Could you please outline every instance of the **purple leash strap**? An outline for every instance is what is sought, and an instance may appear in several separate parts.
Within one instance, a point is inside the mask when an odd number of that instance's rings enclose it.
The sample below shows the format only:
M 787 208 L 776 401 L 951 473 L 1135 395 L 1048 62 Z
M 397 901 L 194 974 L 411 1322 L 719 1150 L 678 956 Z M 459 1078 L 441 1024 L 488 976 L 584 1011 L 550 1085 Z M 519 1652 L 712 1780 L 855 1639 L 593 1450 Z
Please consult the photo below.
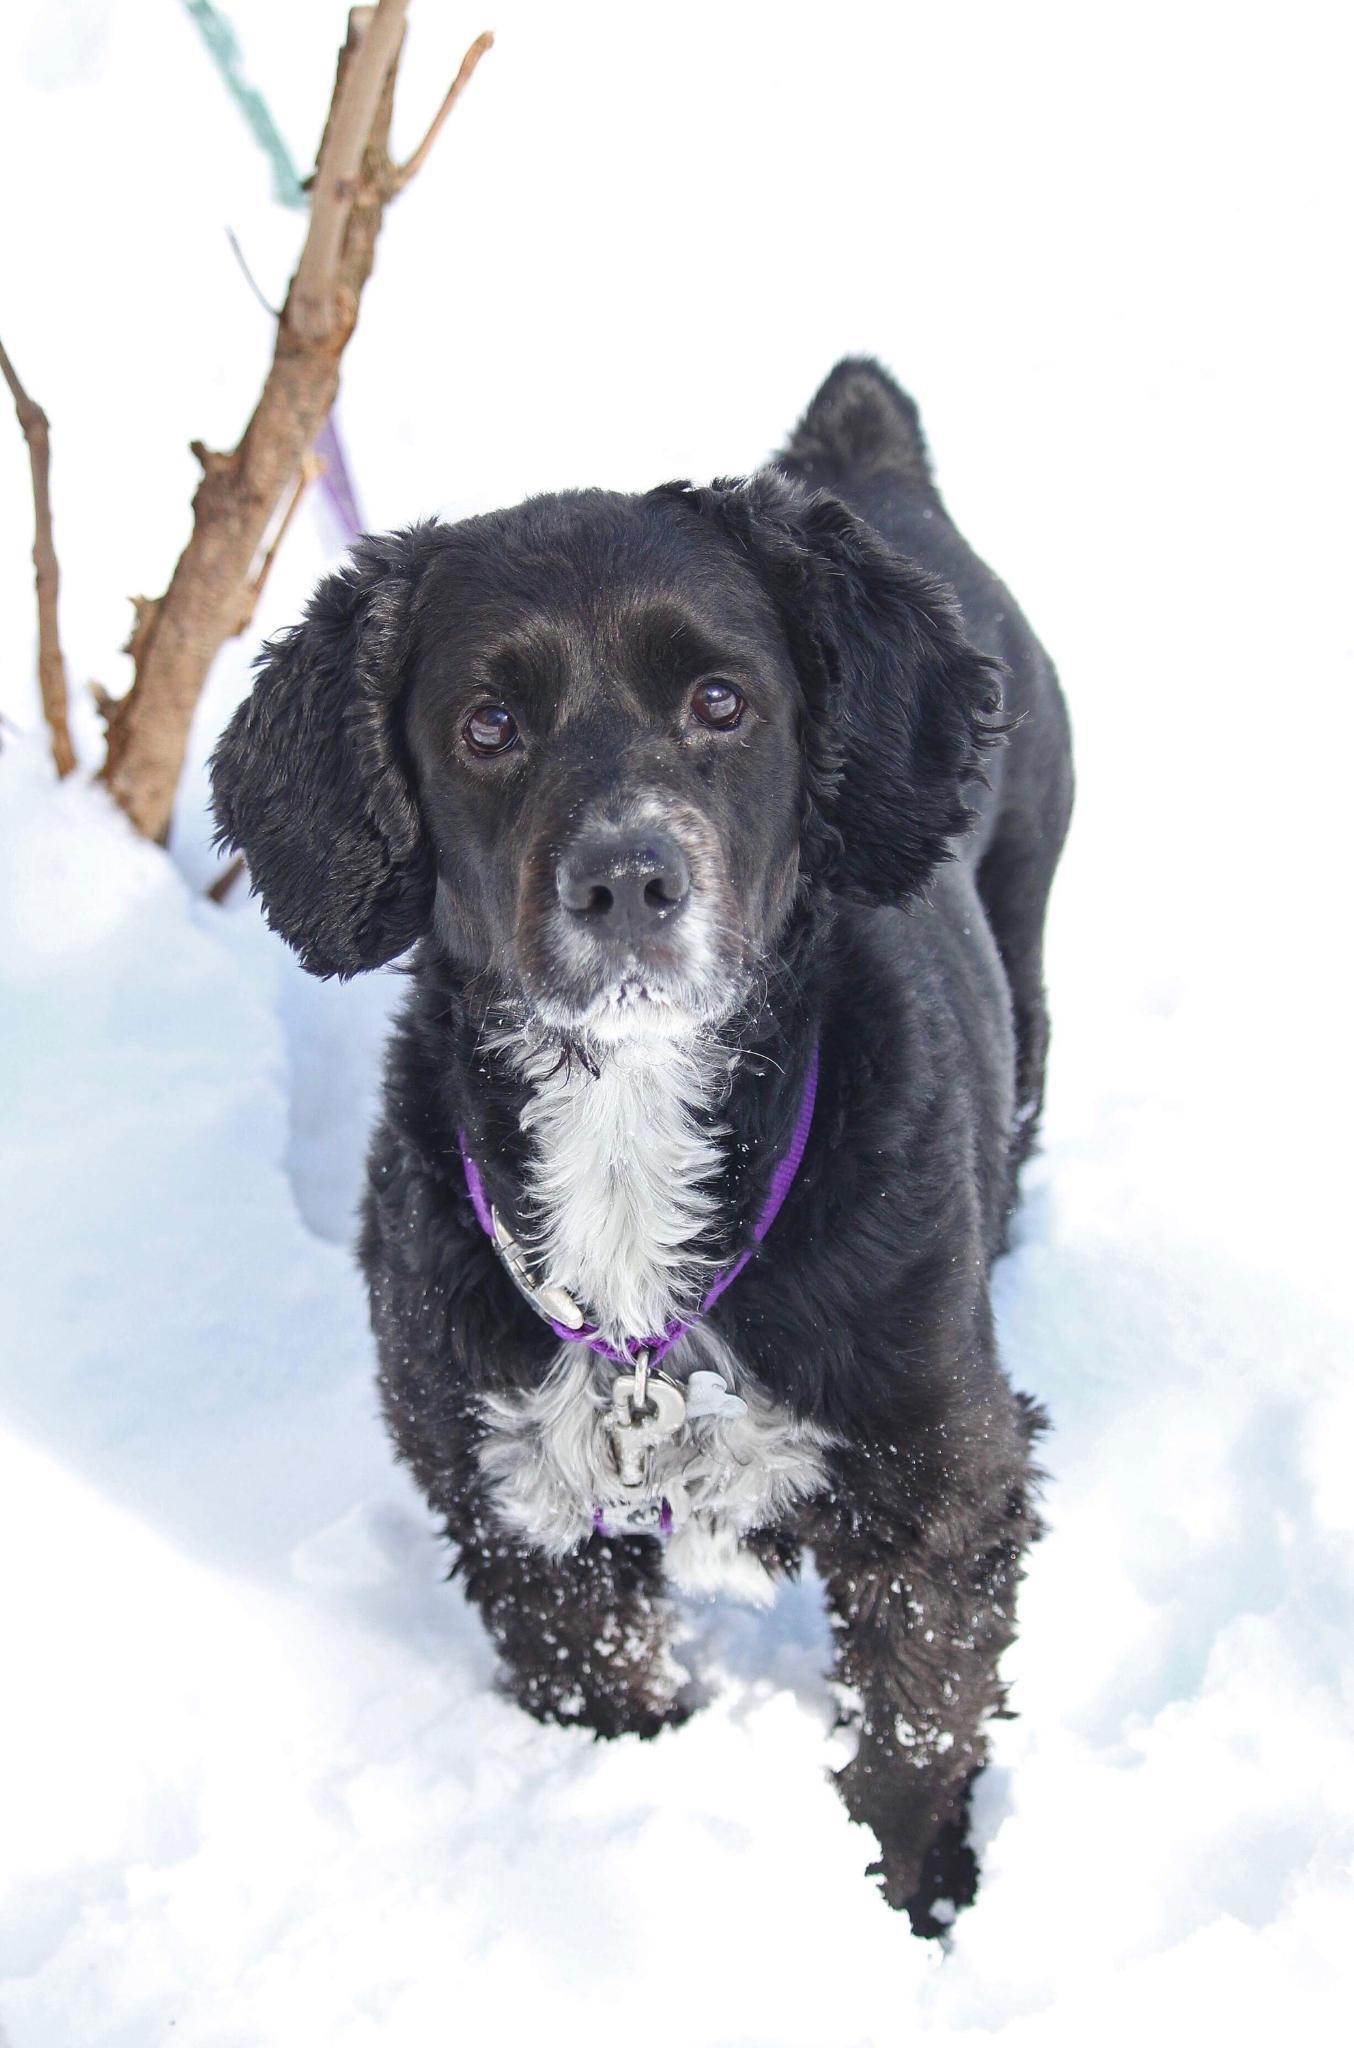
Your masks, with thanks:
M 544 1318 L 559 1340 L 582 1342 L 615 1364 L 627 1366 L 646 1353 L 650 1365 L 656 1365 L 711 1308 L 750 1262 L 779 1215 L 801 1165 L 812 1126 L 819 1071 L 819 1052 L 816 1043 L 808 1059 L 798 1116 L 789 1145 L 774 1170 L 768 1192 L 753 1228 L 752 1242 L 716 1277 L 692 1317 L 672 1320 L 660 1335 L 628 1340 L 622 1352 L 601 1337 L 594 1326 L 569 1327 L 548 1316 Z M 479 1224 L 491 1241 L 495 1241 L 493 1214 L 477 1164 L 469 1151 L 465 1131 L 458 1134 L 466 1186 Z

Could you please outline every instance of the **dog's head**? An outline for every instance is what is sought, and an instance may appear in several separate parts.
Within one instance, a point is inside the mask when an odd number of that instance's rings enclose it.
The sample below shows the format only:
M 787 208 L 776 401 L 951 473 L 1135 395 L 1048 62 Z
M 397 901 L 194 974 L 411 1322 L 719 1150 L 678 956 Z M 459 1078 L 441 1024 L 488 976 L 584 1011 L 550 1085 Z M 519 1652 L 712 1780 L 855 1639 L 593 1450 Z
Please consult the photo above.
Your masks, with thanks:
M 963 792 L 996 729 L 996 667 L 966 644 L 946 589 L 888 548 L 837 501 L 765 472 L 745 484 L 666 488 L 638 498 L 596 493 L 538 499 L 507 513 L 360 542 L 348 566 L 322 583 L 303 622 L 265 651 L 255 689 L 225 730 L 212 766 L 220 839 L 244 852 L 271 921 L 314 973 L 346 975 L 389 961 L 431 930 L 466 969 L 561 1035 L 605 1040 L 638 1031 L 686 1032 L 731 1014 L 807 888 L 879 903 L 912 895 L 970 820 Z

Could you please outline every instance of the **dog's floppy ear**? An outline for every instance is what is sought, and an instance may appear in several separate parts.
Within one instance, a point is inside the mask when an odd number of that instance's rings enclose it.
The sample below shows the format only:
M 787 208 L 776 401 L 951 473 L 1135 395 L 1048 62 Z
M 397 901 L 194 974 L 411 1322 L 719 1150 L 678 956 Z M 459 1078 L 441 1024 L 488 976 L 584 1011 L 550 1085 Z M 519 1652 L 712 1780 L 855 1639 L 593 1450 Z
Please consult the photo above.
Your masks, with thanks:
M 414 591 L 439 530 L 432 524 L 358 542 L 347 565 L 321 582 L 300 625 L 274 639 L 260 657 L 254 691 L 239 707 L 217 745 L 210 768 L 219 844 L 242 851 L 272 928 L 283 936 L 313 974 L 345 976 L 383 964 L 408 948 L 428 926 L 434 890 L 434 867 L 398 735 L 397 712 L 408 663 Z
M 763 471 L 744 482 L 718 483 L 704 491 L 674 485 L 671 493 L 722 527 L 761 578 L 778 611 L 803 688 L 806 810 L 801 857 L 804 872 L 836 893 L 864 902 L 900 902 L 917 890 L 973 820 L 963 789 L 982 773 L 982 752 L 1005 736 L 1000 714 L 1000 664 L 969 646 L 949 587 L 888 547 L 878 534 L 831 494 L 806 489 L 774 471 Z

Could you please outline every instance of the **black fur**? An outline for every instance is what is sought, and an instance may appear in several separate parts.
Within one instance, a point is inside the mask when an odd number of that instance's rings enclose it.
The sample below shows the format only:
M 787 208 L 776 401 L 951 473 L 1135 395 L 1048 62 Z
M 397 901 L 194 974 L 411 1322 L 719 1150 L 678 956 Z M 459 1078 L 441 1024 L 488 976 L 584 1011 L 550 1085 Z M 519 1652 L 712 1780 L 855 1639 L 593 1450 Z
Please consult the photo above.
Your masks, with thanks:
M 433 867 L 402 755 L 396 710 L 407 664 L 412 600 L 425 559 L 436 550 L 436 528 L 359 541 L 350 565 L 326 579 L 312 600 L 303 623 L 275 639 L 260 658 L 256 688 L 236 712 L 212 760 L 213 796 L 221 843 L 246 848 L 254 889 L 262 897 L 270 924 L 295 947 L 306 967 L 320 976 L 348 975 L 383 964 L 412 946 L 428 926 L 434 883 Z
M 717 484 L 704 491 L 675 486 L 672 493 L 726 533 L 759 574 L 773 599 L 805 691 L 805 789 L 808 796 L 801 842 L 801 874 L 837 895 L 862 903 L 899 903 L 914 892 L 974 820 L 964 793 L 981 768 L 981 751 L 1001 737 L 999 667 L 967 643 L 951 593 L 916 564 L 887 549 L 837 498 L 804 498 L 802 491 L 769 471 L 743 485 Z M 905 809 L 896 800 L 903 783 L 912 794 Z
M 964 1827 L 1027 1542 L 1036 1532 L 1029 1447 L 1039 1416 L 1010 1390 L 995 1353 L 987 1279 L 1042 1100 L 1047 1031 L 1041 953 L 1044 909 L 1071 807 L 1066 718 L 1051 665 L 1003 588 L 970 552 L 937 497 L 912 403 L 871 363 L 839 364 L 774 470 L 740 484 L 537 500 L 511 513 L 362 544 L 353 567 L 322 585 L 303 626 L 274 645 L 214 761 L 221 836 L 244 850 L 272 922 L 316 972 L 349 974 L 418 944 L 372 1153 L 362 1244 L 391 1431 L 455 1543 L 458 1571 L 503 1655 L 510 1692 L 537 1715 L 646 1735 L 680 1714 L 661 1682 L 667 1606 L 657 1543 L 594 1535 L 560 1564 L 499 1525 L 476 1459 L 482 1393 L 537 1386 L 554 1344 L 492 1257 L 467 1200 L 456 1134 L 466 1129 L 492 1195 L 510 1215 L 526 1169 L 522 1081 L 483 1044 L 486 1025 L 542 1001 L 563 974 L 545 908 L 554 858 L 592 791 L 643 787 L 701 811 L 719 848 L 709 884 L 733 933 L 722 968 L 745 992 L 725 1031 L 743 1049 L 720 1117 L 731 1129 L 714 1257 L 726 1261 L 745 1239 L 791 1127 L 810 1045 L 821 1043 L 820 1099 L 802 1171 L 765 1247 L 713 1311 L 720 1334 L 763 1390 L 838 1435 L 825 1491 L 749 1546 L 785 1570 L 808 1545 L 824 1577 L 859 1751 L 840 1777 L 847 1808 L 876 1831 L 885 1894 L 931 1934 L 938 1899 L 969 1900 L 977 1878 Z M 692 679 L 713 664 L 753 676 L 755 717 L 737 745 L 674 724 Z M 461 758 L 459 720 L 487 682 L 519 706 L 531 746 L 491 766 Z

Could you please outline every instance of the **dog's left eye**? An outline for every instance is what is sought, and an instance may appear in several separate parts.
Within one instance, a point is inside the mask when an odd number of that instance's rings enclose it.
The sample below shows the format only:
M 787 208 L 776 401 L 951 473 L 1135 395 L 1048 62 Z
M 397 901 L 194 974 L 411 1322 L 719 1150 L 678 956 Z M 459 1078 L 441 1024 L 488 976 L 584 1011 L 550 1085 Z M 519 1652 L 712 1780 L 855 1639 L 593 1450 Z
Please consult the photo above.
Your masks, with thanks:
M 505 752 L 515 744 L 518 734 L 517 723 L 505 707 L 491 704 L 478 707 L 465 719 L 462 729 L 465 740 L 473 752 L 486 755 Z
M 699 684 L 692 694 L 691 704 L 696 717 L 705 725 L 716 730 L 731 730 L 740 722 L 745 706 L 745 701 L 741 694 L 732 684 L 721 678 L 710 678 Z

